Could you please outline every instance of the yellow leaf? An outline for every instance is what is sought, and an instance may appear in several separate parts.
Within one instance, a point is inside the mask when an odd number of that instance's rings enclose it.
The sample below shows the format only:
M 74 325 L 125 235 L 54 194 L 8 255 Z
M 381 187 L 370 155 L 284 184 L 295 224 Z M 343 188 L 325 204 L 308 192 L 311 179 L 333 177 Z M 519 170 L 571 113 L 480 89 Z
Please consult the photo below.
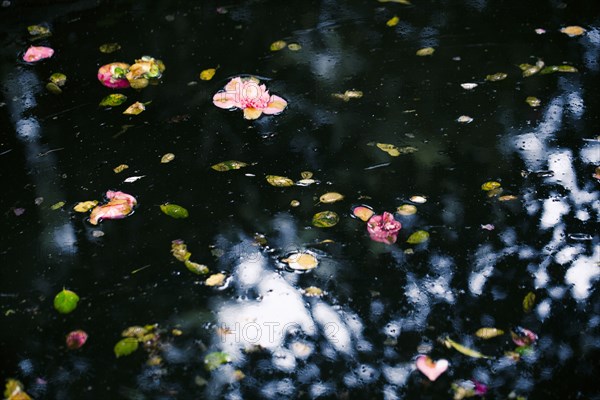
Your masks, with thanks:
M 291 43 L 287 46 L 289 50 L 294 51 L 298 51 L 302 48 L 300 44 L 296 43 Z
M 65 205 L 65 202 L 63 201 L 61 201 L 54 204 L 50 207 L 53 210 L 57 210 L 61 208 Z
M 485 191 L 490 191 L 501 187 L 501 185 L 499 182 L 493 181 L 489 181 L 482 184 L 481 189 Z
M 386 22 L 386 24 L 388 27 L 392 27 L 397 25 L 399 23 L 399 19 L 398 16 L 394 16 Z
M 129 168 L 129 166 L 125 164 L 121 164 L 113 169 L 113 170 L 115 173 L 119 173 L 128 168 Z
M 98 204 L 98 201 L 94 200 L 95 201 L 90 201 L 80 202 L 73 207 L 74 211 L 83 213 L 88 211 L 93 208 Z
M 585 33 L 586 31 L 585 29 L 579 26 L 568 26 L 561 29 L 560 32 L 566 34 L 571 37 L 578 36 L 579 36 Z
M 536 297 L 534 293 L 532 292 L 528 292 L 526 296 L 524 297 L 523 302 L 523 308 L 524 312 L 529 313 L 532 309 L 535 303 Z
M 201 80 L 207 81 L 212 79 L 216 72 L 216 68 L 211 68 L 201 71 L 201 72 L 199 76 Z
M 418 56 L 428 56 L 433 55 L 433 54 L 435 51 L 435 49 L 431 47 L 425 47 L 427 48 L 422 48 L 417 51 L 416 54 Z
M 318 200 L 322 203 L 333 203 L 341 200 L 345 197 L 341 194 L 336 192 L 330 192 L 323 194 Z
M 318 265 L 318 261 L 316 257 L 309 253 L 304 252 L 300 253 L 295 253 L 286 258 L 281 261 L 285 263 L 292 269 L 300 271 L 305 271 L 313 269 Z
M 382 143 L 376 143 L 377 147 L 383 151 L 387 152 L 390 155 L 395 157 L 400 155 L 400 151 L 399 150 L 395 145 Z
M 323 290 L 319 288 L 314 286 L 310 286 L 302 290 L 302 292 L 305 296 L 310 297 L 321 297 L 325 294 Z
M 397 213 L 404 216 L 414 215 L 417 211 L 417 207 L 413 205 L 407 204 L 403 204 L 397 208 Z
M 451 347 L 463 354 L 475 358 L 484 358 L 488 359 L 493 358 L 483 354 L 479 352 L 454 341 L 447 336 L 444 340 L 444 344 L 449 348 Z
M 287 46 L 287 44 L 286 42 L 282 40 L 280 40 L 273 42 L 270 46 L 270 50 L 273 51 L 277 51 L 281 50 Z
M 504 334 L 504 331 L 496 328 L 490 327 L 485 327 L 478 329 L 475 333 L 476 336 L 483 339 L 490 339 L 501 335 Z
M 286 177 L 273 175 L 267 175 L 266 178 L 267 182 L 273 186 L 280 187 L 286 187 L 293 186 L 294 182 L 290 179 Z
M 168 163 L 175 159 L 175 155 L 172 153 L 165 153 L 161 158 L 161 163 Z
M 135 103 L 128 107 L 123 113 L 123 114 L 130 115 L 137 115 L 144 111 L 145 110 L 145 106 L 144 104 L 139 102 L 135 102 Z
M 221 273 L 217 273 L 207 277 L 209 278 L 205 281 L 205 285 L 210 286 L 223 286 L 227 277 L 225 274 Z

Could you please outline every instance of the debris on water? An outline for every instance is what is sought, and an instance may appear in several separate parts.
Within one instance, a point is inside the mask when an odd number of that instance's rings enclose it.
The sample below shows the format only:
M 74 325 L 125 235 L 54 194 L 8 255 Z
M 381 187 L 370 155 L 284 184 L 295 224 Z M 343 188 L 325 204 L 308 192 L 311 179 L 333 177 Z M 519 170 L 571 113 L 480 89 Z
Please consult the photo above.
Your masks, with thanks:
M 526 103 L 532 107 L 537 107 L 541 105 L 541 101 L 539 98 L 532 96 L 528 96 L 525 100 Z
M 479 85 L 475 83 L 462 83 L 461 86 L 463 88 L 466 90 L 471 90 L 477 87 Z
M 371 170 L 379 168 L 386 167 L 392 164 L 389 162 L 385 162 L 387 163 L 383 163 L 372 165 L 374 166 L 365 167 L 364 170 Z
M 425 47 L 427 48 L 422 48 L 417 51 L 416 54 L 418 56 L 430 56 L 434 54 L 435 50 L 434 48 L 430 47 Z
M 586 33 L 586 29 L 583 28 L 579 26 L 568 26 L 560 29 L 560 32 L 565 34 L 569 36 L 569 37 L 573 37 L 582 35 Z
M 112 43 L 106 43 L 99 46 L 99 48 L 100 52 L 108 54 L 108 53 L 112 53 L 121 49 L 121 47 L 119 43 L 114 42 Z
M 168 163 L 174 160 L 175 159 L 175 155 L 172 153 L 165 153 L 161 158 L 161 163 Z
M 535 31 L 536 34 L 541 35 L 546 33 L 546 30 L 542 28 L 536 28 Z
M 200 79 L 204 81 L 208 81 L 212 79 L 214 76 L 216 72 L 217 68 L 209 68 L 202 71 L 201 72 L 199 76 Z
M 481 228 L 485 230 L 491 231 L 495 229 L 495 226 L 492 224 L 483 224 L 482 223 Z
M 306 251 L 302 252 L 293 253 L 280 261 L 287 264 L 290 269 L 296 271 L 306 271 L 314 269 L 318 266 L 318 260 L 315 255 L 310 252 Z
M 507 74 L 502 72 L 497 72 L 499 73 L 491 74 L 487 75 L 485 79 L 487 80 L 485 81 L 489 81 L 493 82 L 503 80 L 508 76 Z
M 589 241 L 593 240 L 593 236 L 588 234 L 582 233 L 571 233 L 573 234 L 568 234 L 568 239 L 576 241 Z
M 362 91 L 354 90 L 347 90 L 343 93 L 332 93 L 332 97 L 340 99 L 346 102 L 347 102 L 351 99 L 361 98 L 363 97 L 363 93 Z
M 126 164 L 120 164 L 120 165 L 114 168 L 113 169 L 114 173 L 120 173 L 130 167 Z
M 457 118 L 457 122 L 465 124 L 471 123 L 473 120 L 473 118 L 469 116 L 465 115 L 462 115 Z
M 136 181 L 145 177 L 145 175 L 141 175 L 143 176 L 132 176 L 127 178 L 122 182 L 127 183 L 132 183 Z
M 413 197 L 412 195 L 409 199 L 411 202 L 419 204 L 423 204 L 427 202 L 427 198 L 425 196 L 419 195 L 414 195 Z

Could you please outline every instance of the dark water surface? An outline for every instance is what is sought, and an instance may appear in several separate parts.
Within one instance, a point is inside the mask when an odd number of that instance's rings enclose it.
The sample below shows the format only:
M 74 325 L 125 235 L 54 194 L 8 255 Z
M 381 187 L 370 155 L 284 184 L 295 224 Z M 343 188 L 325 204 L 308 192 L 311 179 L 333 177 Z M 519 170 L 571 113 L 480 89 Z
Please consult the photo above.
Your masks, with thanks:
M 17 378 L 36 399 L 152 399 L 249 398 L 452 399 L 452 382 L 472 379 L 487 385 L 489 399 L 599 399 L 600 305 L 597 287 L 600 270 L 598 179 L 592 176 L 600 161 L 600 108 L 599 99 L 600 9 L 595 1 L 413 1 L 413 5 L 364 1 L 248 1 L 238 4 L 188 1 L 90 1 L 46 3 L 11 1 L 0 7 L 2 238 L 0 273 L 0 379 Z M 212 98 L 233 76 L 256 75 L 289 104 L 282 114 L 251 121 L 212 105 Z M 120 90 L 129 97 L 125 105 L 106 109 L 97 105 L 110 91 L 95 79 L 99 66 L 114 61 L 132 62 L 146 54 L 162 59 L 167 67 L 159 84 L 140 90 Z M 415 216 L 394 215 L 403 225 L 395 245 L 371 241 L 364 222 L 351 217 L 353 205 L 366 204 L 380 214 L 407 203 L 418 206 Z M 101 200 L 108 189 L 128 192 L 139 200 L 133 216 L 93 225 L 72 207 L 82 200 Z M 231 276 L 225 289 L 208 287 L 170 254 L 171 240 L 184 240 L 194 261 Z M 118 360 L 112 351 L 127 326 L 157 324 L 160 336 L 152 351 L 143 348 Z M 53 36 L 34 43 L 54 47 L 54 57 L 29 66 L 20 59 L 30 43 L 27 25 L 48 23 Z M 281 259 L 298 250 L 310 251 L 320 260 L 317 268 L 301 275 L 282 269 Z M 572 64 L 579 72 L 523 77 L 517 65 L 540 59 L 548 65 Z M 432 383 L 414 367 L 419 353 L 450 361 L 449 369 Z M 63 316 L 53 309 L 53 298 L 64 286 L 82 297 L 75 312 Z M 279 188 L 268 185 L 265 175 L 282 175 L 298 181 L 302 171 L 312 171 L 316 184 Z M 536 333 L 538 340 L 517 358 L 510 331 L 518 326 Z M 332 228 L 312 227 L 312 215 L 327 210 L 338 212 L 341 221 Z M 87 331 L 90 340 L 79 350 L 67 350 L 64 335 L 77 328 Z M 69 79 L 60 96 L 47 92 L 44 85 L 52 72 L 64 72 Z M 232 361 L 212 371 L 205 370 L 204 357 L 211 352 L 225 352 Z M 169 201 L 189 209 L 189 219 L 172 219 L 157 207 Z M 472 358 L 442 344 L 446 336 L 491 358 Z M 374 142 L 418 149 L 395 158 L 375 147 Z M 217 172 L 209 167 L 227 159 L 252 164 L 240 170 Z M 480 327 L 495 327 L 507 333 L 487 341 L 474 335 Z M 487 181 L 500 182 L 504 193 L 489 198 L 480 186 Z M 330 190 L 344 194 L 344 201 L 319 205 L 318 197 Z M 300 51 L 269 51 L 276 39 L 301 45 Z M 151 102 L 140 116 L 121 114 L 134 101 Z M 415 246 L 405 242 L 416 230 L 428 231 L 431 239 Z M 331 96 L 351 89 L 363 91 L 363 97 L 346 102 Z M 586 34 L 572 38 L 558 31 L 569 24 L 585 27 Z M 116 53 L 102 54 L 99 45 L 116 41 L 123 47 Z M 301 290 L 313 285 L 327 292 L 319 298 L 304 296 Z M 199 81 L 199 71 L 220 66 L 211 81 Z M 484 78 L 499 71 L 509 74 L 503 81 L 489 82 Z M 536 294 L 531 312 L 522 308 L 526 294 Z M 431 45 L 434 55 L 418 58 L 415 51 Z M 524 101 L 527 96 L 539 97 L 542 105 L 532 108 Z M 164 153 L 176 154 L 172 163 L 160 163 Z M 422 205 L 408 200 L 416 194 L 428 198 Z M 474 118 L 470 124 L 456 122 L 462 114 Z M 472 91 L 461 88 L 460 83 L 478 83 Z M 385 25 L 396 14 L 400 21 L 395 27 Z M 134 183 L 122 182 L 129 176 L 145 176 Z M 120 164 L 130 165 L 123 173 L 112 172 Z M 61 200 L 66 204 L 56 211 L 50 207 Z

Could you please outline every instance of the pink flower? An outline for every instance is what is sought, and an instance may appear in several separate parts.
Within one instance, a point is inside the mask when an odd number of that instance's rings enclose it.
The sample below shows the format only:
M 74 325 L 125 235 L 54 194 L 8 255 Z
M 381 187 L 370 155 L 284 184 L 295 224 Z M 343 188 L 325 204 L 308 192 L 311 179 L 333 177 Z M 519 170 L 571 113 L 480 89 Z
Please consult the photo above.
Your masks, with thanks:
M 96 206 L 92 211 L 90 217 L 90 223 L 96 226 L 101 219 L 120 219 L 125 217 L 133 211 L 133 207 L 137 204 L 137 200 L 132 196 L 123 192 L 117 191 L 112 191 L 108 190 L 105 196 L 110 200 L 107 204 Z
M 46 58 L 51 58 L 55 51 L 51 48 L 42 46 L 30 46 L 24 55 L 23 60 L 27 62 L 36 62 Z
M 129 69 L 130 65 L 125 63 L 119 62 L 113 62 L 115 63 L 106 64 L 99 68 L 97 76 L 100 82 L 105 86 L 116 89 L 121 88 L 126 88 L 130 86 L 129 82 L 126 77 L 126 75 Z
M 283 111 L 287 105 L 287 101 L 280 97 L 275 95 L 270 95 L 264 84 L 260 84 L 259 80 L 253 77 L 247 78 L 235 77 L 225 86 L 224 90 L 217 93 L 213 96 L 213 102 L 217 107 L 225 109 L 238 108 L 243 110 L 244 118 L 252 120 L 257 118 L 263 114 L 277 114 Z
M 398 233 L 401 228 L 401 223 L 395 220 L 392 214 L 384 211 L 383 215 L 374 215 L 367 221 L 367 229 L 372 240 L 388 244 L 392 244 L 396 242 Z
M 82 330 L 77 330 L 69 333 L 66 338 L 66 343 L 68 348 L 73 350 L 81 348 L 86 342 L 88 338 L 88 334 Z

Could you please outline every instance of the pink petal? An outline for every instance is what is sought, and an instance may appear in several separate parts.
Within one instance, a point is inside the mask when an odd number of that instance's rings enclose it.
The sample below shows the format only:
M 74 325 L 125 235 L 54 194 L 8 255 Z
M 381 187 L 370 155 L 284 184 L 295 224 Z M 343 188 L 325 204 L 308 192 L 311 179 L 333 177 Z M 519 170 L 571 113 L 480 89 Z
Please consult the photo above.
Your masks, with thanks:
M 129 64 L 124 63 L 120 62 L 116 62 L 107 64 L 100 67 L 97 74 L 98 79 L 104 86 L 115 89 L 122 88 L 126 88 L 130 86 L 129 81 L 125 77 L 119 78 L 113 76 L 113 72 L 114 68 L 120 68 L 126 70 L 130 67 Z
M 232 93 L 242 89 L 243 84 L 242 81 L 240 77 L 236 77 L 226 84 L 224 88 L 226 92 L 230 92 Z
M 82 330 L 77 330 L 69 333 L 66 338 L 66 343 L 68 348 L 73 350 L 81 348 L 86 342 L 88 338 L 88 334 Z
M 285 109 L 287 105 L 287 101 L 280 97 L 275 95 L 272 95 L 266 108 L 264 110 L 263 108 L 263 113 L 268 114 L 277 114 L 281 112 Z
M 420 355 L 416 361 L 416 365 L 419 370 L 431 381 L 435 381 L 438 377 L 446 371 L 449 365 L 448 361 L 444 359 L 441 359 L 435 362 L 429 357 L 424 355 Z
M 109 191 L 111 190 L 107 191 L 106 196 L 109 200 L 124 200 L 132 207 L 136 205 L 137 204 L 137 200 L 133 196 L 123 192 L 119 191 Z
M 236 94 L 222 91 L 217 93 L 213 97 L 213 104 L 220 108 L 226 109 L 230 109 L 236 107 L 240 107 L 240 104 L 236 100 Z
M 23 60 L 27 62 L 36 62 L 43 59 L 52 57 L 55 51 L 51 48 L 43 46 L 30 46 L 24 55 Z

